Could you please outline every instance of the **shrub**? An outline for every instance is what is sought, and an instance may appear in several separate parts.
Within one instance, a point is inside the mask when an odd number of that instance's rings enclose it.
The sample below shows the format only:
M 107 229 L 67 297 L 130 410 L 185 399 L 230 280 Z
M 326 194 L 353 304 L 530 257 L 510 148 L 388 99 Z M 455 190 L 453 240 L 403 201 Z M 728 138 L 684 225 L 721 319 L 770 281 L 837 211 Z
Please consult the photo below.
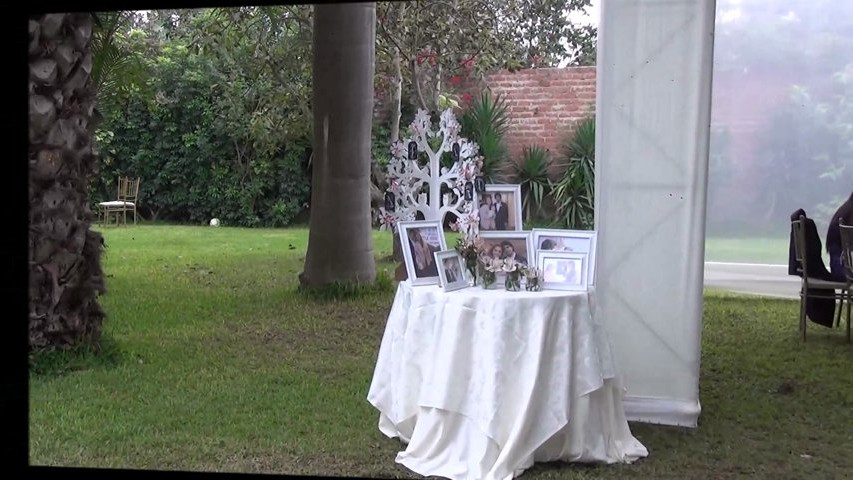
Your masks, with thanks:
M 241 118 L 241 99 L 223 98 L 214 77 L 206 74 L 204 59 L 166 47 L 163 56 L 153 66 L 156 76 L 152 77 L 157 94 L 153 100 L 138 93 L 130 95 L 123 109 L 108 111 L 97 135 L 101 159 L 99 171 L 91 187 L 93 202 L 116 199 L 115 183 L 119 175 L 141 177 L 139 208 L 142 214 L 152 219 L 158 218 L 180 222 L 205 223 L 212 217 L 218 217 L 226 224 L 244 226 L 284 226 L 290 224 L 308 205 L 310 198 L 310 179 L 307 164 L 310 153 L 310 139 L 306 137 L 286 142 L 282 136 L 253 132 L 252 128 L 263 129 L 262 120 Z M 254 140 L 260 135 L 266 135 L 263 144 Z
M 563 147 L 563 153 L 565 169 L 557 182 L 552 185 L 552 194 L 558 215 L 558 220 L 570 229 L 593 229 L 594 200 L 595 148 L 595 117 L 590 117 L 579 122 L 571 135 L 566 138 Z
M 504 167 L 507 157 L 507 149 L 503 138 L 509 127 L 509 113 L 504 99 L 499 95 L 493 99 L 488 91 L 483 91 L 480 96 L 463 114 L 460 120 L 463 136 L 471 139 L 478 144 L 480 153 L 484 158 L 482 171 L 488 182 L 497 181 Z
M 549 189 L 550 185 L 548 170 L 550 163 L 548 152 L 540 146 L 528 146 L 523 149 L 521 162 L 509 162 L 509 176 L 522 187 L 522 205 L 525 213 L 524 218 L 531 220 L 531 204 L 535 205 L 536 213 L 541 213 L 543 201 Z

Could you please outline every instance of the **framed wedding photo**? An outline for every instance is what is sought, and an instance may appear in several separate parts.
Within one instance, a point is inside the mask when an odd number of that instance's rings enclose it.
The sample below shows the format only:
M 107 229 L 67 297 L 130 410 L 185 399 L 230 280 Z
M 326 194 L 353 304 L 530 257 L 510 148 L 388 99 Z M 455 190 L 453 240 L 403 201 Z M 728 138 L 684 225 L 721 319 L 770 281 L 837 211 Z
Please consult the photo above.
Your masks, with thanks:
M 544 250 L 539 250 L 537 254 L 537 264 L 542 276 L 542 288 L 553 290 L 586 291 L 588 286 L 587 279 L 588 258 L 587 254 L 559 252 Z
M 484 191 L 477 195 L 477 207 L 480 220 L 479 228 L 480 232 L 495 231 L 521 231 L 523 227 L 522 209 L 521 186 L 516 184 L 487 184 Z
M 582 253 L 588 255 L 587 268 L 587 284 L 594 285 L 595 276 L 597 233 L 592 231 L 550 229 L 532 229 L 533 242 L 536 252 L 545 251 L 576 253 Z
M 447 292 L 457 290 L 468 287 L 468 280 L 466 276 L 462 256 L 455 250 L 446 250 L 434 253 L 436 265 L 437 264 L 441 287 Z
M 531 233 L 529 231 L 499 232 L 484 232 L 480 231 L 479 238 L 484 242 L 484 248 L 488 257 L 495 259 L 503 259 L 509 257 L 516 259 L 518 262 L 528 266 L 535 262 L 535 251 L 533 246 Z
M 400 222 L 397 227 L 400 237 L 408 277 L 412 285 L 434 285 L 439 284 L 439 273 L 434 254 L 442 251 L 447 250 L 445 238 L 439 221 L 411 221 L 409 222 Z

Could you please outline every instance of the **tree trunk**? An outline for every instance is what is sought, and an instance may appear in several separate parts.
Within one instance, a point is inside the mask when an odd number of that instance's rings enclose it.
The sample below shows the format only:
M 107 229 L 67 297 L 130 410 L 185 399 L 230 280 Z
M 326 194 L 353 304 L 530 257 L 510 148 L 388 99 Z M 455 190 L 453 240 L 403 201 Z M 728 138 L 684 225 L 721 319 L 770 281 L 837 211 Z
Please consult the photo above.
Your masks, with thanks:
M 314 157 L 309 241 L 304 268 L 299 280 L 304 286 L 317 287 L 337 282 L 373 283 L 376 273 L 372 238 L 370 198 L 371 132 L 373 104 L 374 51 L 376 15 L 374 3 L 315 4 L 313 72 Z
M 93 119 L 95 96 L 91 81 L 92 59 L 90 48 L 93 20 L 89 13 L 40 15 L 29 20 L 29 253 L 29 337 L 31 350 L 50 348 L 66 348 L 82 343 L 97 347 L 104 315 L 97 301 L 97 294 L 106 291 L 100 261 L 103 242 L 101 235 L 91 230 L 92 213 L 89 204 L 88 180 L 94 170 L 96 157 L 92 149 L 95 126 Z
M 394 76 L 393 99 L 393 106 L 394 110 L 392 115 L 390 133 L 390 140 L 392 143 L 399 140 L 399 135 L 401 116 L 402 84 L 401 55 L 399 49 L 395 47 L 393 60 Z

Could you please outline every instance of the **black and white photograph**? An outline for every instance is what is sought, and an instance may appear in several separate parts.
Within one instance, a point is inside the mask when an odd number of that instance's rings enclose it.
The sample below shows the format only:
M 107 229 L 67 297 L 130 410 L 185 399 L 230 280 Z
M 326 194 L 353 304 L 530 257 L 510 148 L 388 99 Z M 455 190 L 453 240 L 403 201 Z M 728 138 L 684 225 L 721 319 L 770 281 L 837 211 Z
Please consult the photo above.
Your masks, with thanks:
M 434 254 L 436 263 L 439 269 L 440 284 L 444 291 L 451 291 L 460 289 L 469 286 L 463 265 L 463 259 L 456 250 L 445 250 Z
M 400 222 L 398 225 L 408 277 L 412 285 L 434 285 L 439 283 L 439 269 L 436 263 L 434 253 L 446 250 L 446 243 L 440 223 L 436 221 L 415 221 L 411 222 Z
M 479 228 L 481 232 L 490 231 L 520 231 L 523 227 L 521 192 L 520 185 L 487 184 L 484 191 L 477 195 L 477 204 L 480 221 Z
M 532 239 L 530 232 L 520 231 L 518 232 L 480 232 L 480 238 L 484 244 L 484 249 L 488 257 L 492 259 L 502 259 L 511 258 L 524 265 L 528 265 L 536 259 L 530 255 L 535 251 L 532 247 Z
M 587 284 L 594 285 L 596 244 L 597 234 L 595 231 L 548 229 L 532 229 L 533 242 L 537 252 L 545 251 L 571 253 L 581 253 L 588 256 L 587 279 Z
M 542 284 L 544 289 L 583 291 L 587 289 L 586 273 L 587 267 L 587 255 L 579 253 L 552 252 L 545 250 L 538 253 L 538 264 L 542 277 Z

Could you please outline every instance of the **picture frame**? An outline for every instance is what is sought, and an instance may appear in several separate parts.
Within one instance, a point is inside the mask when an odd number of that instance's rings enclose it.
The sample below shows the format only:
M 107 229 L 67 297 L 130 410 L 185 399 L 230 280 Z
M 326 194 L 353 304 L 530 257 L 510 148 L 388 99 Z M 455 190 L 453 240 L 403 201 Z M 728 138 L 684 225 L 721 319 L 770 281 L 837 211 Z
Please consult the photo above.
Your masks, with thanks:
M 537 254 L 537 265 L 541 273 L 542 285 L 543 290 L 587 291 L 588 287 L 588 254 L 540 250 Z
M 522 209 L 521 186 L 517 184 L 486 184 L 484 190 L 475 195 L 475 207 L 480 217 L 480 223 L 479 228 L 481 232 L 502 231 L 523 231 L 523 214 Z M 489 214 L 489 205 L 494 205 L 493 199 L 499 199 L 504 208 Z
M 445 292 L 453 291 L 465 288 L 469 286 L 463 260 L 460 254 L 455 250 L 445 250 L 443 251 L 434 253 L 435 260 L 438 270 L 440 281 L 440 285 Z
M 440 221 L 410 221 L 406 222 L 399 222 L 397 226 L 400 237 L 403 254 L 409 281 L 413 285 L 435 285 L 439 284 L 440 279 L 434 253 L 447 250 L 444 233 Z
M 588 285 L 595 285 L 595 280 L 597 236 L 597 232 L 592 230 L 549 229 L 542 229 L 534 228 L 532 232 L 534 247 L 537 253 L 542 250 L 549 251 L 557 251 L 573 253 L 584 253 L 588 255 L 587 268 L 587 281 Z M 547 248 L 542 248 L 547 239 L 552 243 Z
M 496 258 L 495 248 L 499 246 L 503 250 L 499 253 L 503 258 L 506 253 L 506 243 L 509 243 L 512 247 L 513 254 L 522 257 L 519 261 L 524 264 L 529 266 L 536 263 L 535 251 L 533 247 L 532 236 L 530 231 L 490 231 L 488 232 L 480 232 L 479 237 L 484 242 L 486 251 L 490 258 Z M 503 277 L 504 274 L 499 274 L 498 277 Z

